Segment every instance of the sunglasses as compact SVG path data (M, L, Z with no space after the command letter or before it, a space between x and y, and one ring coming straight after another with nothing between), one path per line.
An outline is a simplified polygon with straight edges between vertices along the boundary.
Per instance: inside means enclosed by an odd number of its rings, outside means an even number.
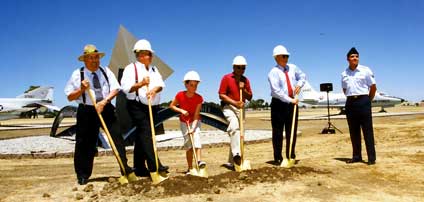
M241 70L245 70L247 68L245 66L241 66L235 65L234 67L237 69Z
M289 56L287 55L277 55L277 57L285 58L289 58Z
M144 56L148 55L148 56L152 57L152 53L150 51L144 50L140 50L142 51L135 52L136 56L137 57Z

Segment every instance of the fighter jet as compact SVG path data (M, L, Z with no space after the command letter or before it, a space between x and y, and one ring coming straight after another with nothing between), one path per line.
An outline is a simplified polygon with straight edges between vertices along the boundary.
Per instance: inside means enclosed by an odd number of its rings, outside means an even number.
M320 108L323 107L327 107L327 92L318 92L314 90L310 84L306 82L300 93L300 101L308 106ZM375 96L372 102L372 107L381 107L380 112L385 112L384 108L393 107L398 104L404 101L404 99L393 96L391 96L381 92L376 92ZM346 96L342 93L337 93L329 92L328 96L329 104L329 108L338 108L343 111L346 101Z
M45 107L51 110L59 111L61 109L58 107L53 105L53 87L40 87L33 90L18 96L15 98L0 98L0 120L5 120L9 119L18 118L22 112L26 112L37 109L41 107Z

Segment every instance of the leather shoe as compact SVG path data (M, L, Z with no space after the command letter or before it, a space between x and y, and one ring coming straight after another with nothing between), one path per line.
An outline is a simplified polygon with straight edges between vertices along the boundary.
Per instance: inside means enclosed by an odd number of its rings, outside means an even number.
M169 168L169 166L165 166L161 165L161 167L160 165L158 171L161 172L168 172Z
M237 155L233 157L233 160L235 164L240 165L241 165L241 157L238 155Z
M88 183L88 179L86 178L78 178L78 184L80 185L84 185Z
M377 163L374 161L368 161L367 164L370 165L375 165Z
M149 177L150 175L150 173L147 169L145 170L140 171L136 170L135 172L136 176L141 177Z
M358 163L358 162L362 162L362 159L350 159L346 161L347 164Z

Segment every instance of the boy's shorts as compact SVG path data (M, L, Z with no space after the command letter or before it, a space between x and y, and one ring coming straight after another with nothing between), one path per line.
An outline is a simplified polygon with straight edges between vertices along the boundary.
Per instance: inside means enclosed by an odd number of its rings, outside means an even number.
M202 122L198 121L196 126L193 126L193 123L190 123L190 127L193 128L195 128L194 133L193 135L192 135L195 148L201 148L200 131L200 127L201 123ZM182 122L180 122L180 128L184 138L184 148L187 149L191 149L192 147L192 145L189 134L186 132L188 132L186 123Z

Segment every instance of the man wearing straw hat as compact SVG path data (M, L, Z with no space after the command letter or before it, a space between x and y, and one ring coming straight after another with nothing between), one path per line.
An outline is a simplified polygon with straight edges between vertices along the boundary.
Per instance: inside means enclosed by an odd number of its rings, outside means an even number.
M115 107L111 104L111 100L117 95L120 90L120 86L112 71L106 67L100 67L100 60L105 54L98 51L94 45L89 44L84 47L84 53L77 60L84 62L84 66L75 70L66 85L64 90L69 101L75 101L78 103L77 116L77 124L76 139L74 159L74 166L78 182L81 185L86 184L92 172L94 158L97 148L99 129L101 125L97 112L101 113L109 130L111 131L113 141L119 153L125 172L121 168L121 173L131 173L133 169L128 166L127 161L125 148L118 124L113 124L117 122L117 118L115 115ZM96 109L91 101L89 95L85 90L91 89L95 92L96 104Z
M295 64L288 64L288 60L290 54L285 47L281 45L277 45L273 51L274 58L277 64L271 70L268 75L268 80L270 85L272 98L271 103L271 113L272 137L274 163L280 165L283 160L282 152L283 130L285 128L286 140L286 156L287 160L296 158L295 151L298 116L298 112L294 115L294 106L298 103L298 99L294 96L299 93L301 88L304 85L306 76ZM293 130L292 147L290 152L290 138L291 130ZM294 128L292 128L293 116L295 117L295 121Z
M159 168L156 170L156 163L154 147L152 140L152 132L150 126L150 121L148 103L150 97L152 107L153 115L156 115L159 108L160 100L160 93L165 86L163 79L157 67L152 65L153 51L149 41L143 39L136 42L133 49L137 60L137 62L129 64L125 67L121 81L122 88L127 98L127 108L132 121L136 127L136 132L137 136L135 141L134 152L134 162L135 172L137 176L149 176L149 172L151 173L157 171L164 172L168 170L169 166L162 166L159 160ZM146 160L149 171L145 167Z

